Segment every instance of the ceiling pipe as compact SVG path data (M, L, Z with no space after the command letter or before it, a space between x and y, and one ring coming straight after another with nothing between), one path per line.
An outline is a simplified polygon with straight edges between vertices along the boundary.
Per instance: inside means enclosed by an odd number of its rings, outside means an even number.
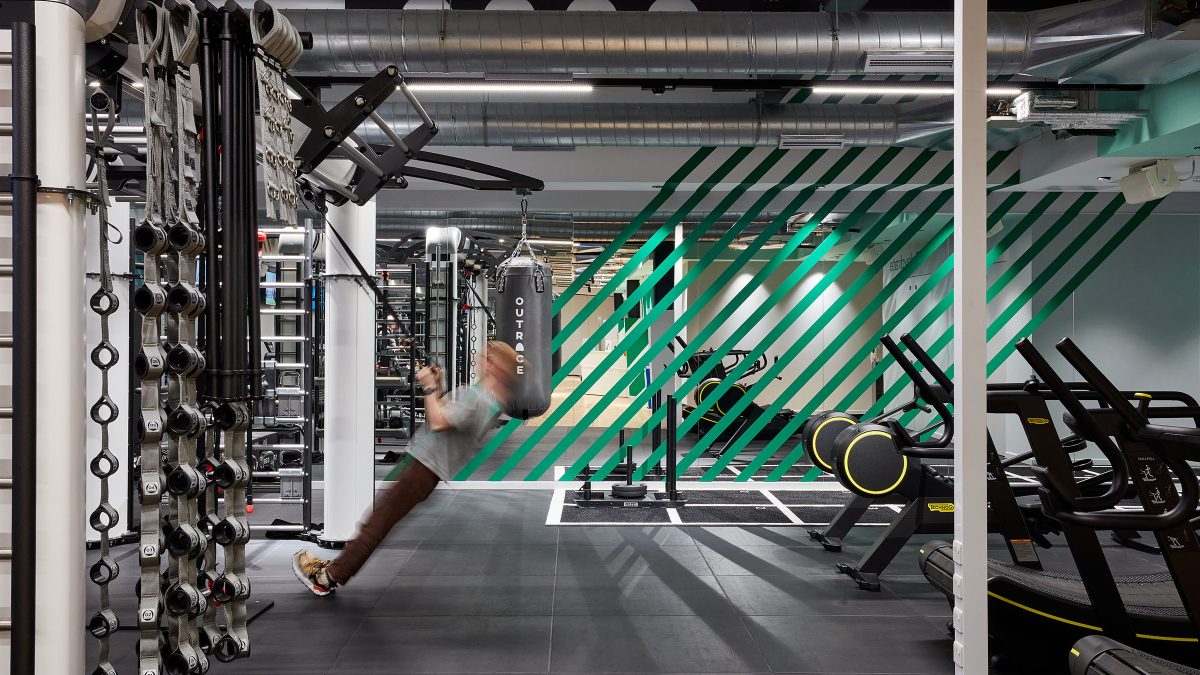
M515 238L520 237L521 225L519 215L513 212L495 211L387 210L379 209L376 216L377 238L401 238L411 235L423 235L428 227L455 227L498 237ZM581 242L608 242L617 238L640 214L633 212L599 212L545 213L532 212L529 216L528 232L531 238L569 240ZM675 215L669 212L651 214L629 240L642 243L653 235L661 225ZM702 241L718 240L726 230L745 214L732 212L725 214L712 224ZM746 233L756 234L771 223L779 214L763 212L755 216L747 228ZM687 233L701 221L697 217L680 221Z
M439 124L436 144L456 146L517 146L540 147L587 146L778 146L782 135L833 137L813 140L817 145L805 147L889 146L924 137L932 131L952 129L951 109L943 104L935 113L925 105L910 114L905 106L853 104L805 104L603 103L427 103L426 110ZM406 133L420 125L420 118L407 106L385 105L379 113L398 133ZM359 132L371 143L387 143L385 135L373 125L364 125Z
M952 130L952 112L948 104L917 103L901 105L856 104L654 103L549 103L476 102L470 103L428 103L423 106L439 127L434 143L440 146L558 147L609 146L664 146L687 147L710 146L779 146L781 135L796 136L794 148L906 145L925 148L931 135ZM377 112L400 136L409 133L423 121L407 104L385 104ZM358 128L358 135L368 143L391 145L390 137L369 121ZM124 124L137 126L144 114L137 105L127 105L120 118Z
M908 73L947 72L954 45L953 14L948 12L675 12L362 10L310 9L284 11L298 30L314 33L313 49L306 51L294 71L305 73L374 73L393 63L405 73L472 73L494 75L627 75L670 76L701 74L740 77L831 74L844 75L867 72ZM993 12L988 15L988 71L991 76L1024 74L1053 80L1151 34L1150 4L1145 0L1096 0L1032 12ZM868 71L867 62L880 64Z

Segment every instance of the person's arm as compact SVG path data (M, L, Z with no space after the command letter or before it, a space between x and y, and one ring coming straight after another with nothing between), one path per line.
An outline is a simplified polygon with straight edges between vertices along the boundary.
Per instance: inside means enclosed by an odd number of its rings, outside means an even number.
M417 376L418 383L426 389L426 395L424 399L426 422L431 430L437 432L445 431L455 428L446 412L446 407L444 399L445 394L441 387L440 374L438 370L428 366L418 371Z

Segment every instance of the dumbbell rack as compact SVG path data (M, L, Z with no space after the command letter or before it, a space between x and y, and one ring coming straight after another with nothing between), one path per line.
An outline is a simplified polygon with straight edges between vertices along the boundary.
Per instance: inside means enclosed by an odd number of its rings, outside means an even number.
M302 537L315 528L312 513L312 467L317 448L315 371L317 342L315 305L317 292L312 254L314 241L312 228L260 227L259 232L267 237L260 258L260 273L265 279L261 281L260 313L263 318L261 337L263 345L263 399L256 408L249 450L254 471L250 503L283 507L278 517L269 522L251 520L251 529L275 537ZM296 251L296 244L302 241L302 248Z

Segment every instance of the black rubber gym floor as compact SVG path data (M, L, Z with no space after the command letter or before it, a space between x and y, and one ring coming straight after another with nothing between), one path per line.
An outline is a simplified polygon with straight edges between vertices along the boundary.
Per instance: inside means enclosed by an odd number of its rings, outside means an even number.
M460 491L440 489L397 528L358 578L328 598L313 597L291 575L290 556L303 543L255 540L249 547L253 597L274 601L275 607L251 624L253 657L233 664L214 663L210 673L294 675L428 673L950 673L950 643L944 627L950 608L917 572L915 542L885 575L881 593L865 593L833 570L834 561L855 556L869 545L879 528L851 534L843 554L827 553L809 540L803 527L546 527L548 491ZM116 549L124 569L113 593L123 622L133 621L136 560L131 545ZM1158 568L1154 558L1113 546L1110 557L1116 573ZM134 631L122 631L112 649L120 673L134 673ZM1049 565L1062 564L1066 551L1060 547L1043 553Z

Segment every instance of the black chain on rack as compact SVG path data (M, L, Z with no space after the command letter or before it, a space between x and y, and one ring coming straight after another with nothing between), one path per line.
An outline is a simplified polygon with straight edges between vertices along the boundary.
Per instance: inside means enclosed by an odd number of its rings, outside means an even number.
M90 514L89 523L92 529L99 533L100 558L89 567L89 579L99 587L99 608L89 620L88 630L99 642L97 664L92 675L116 675L116 670L109 661L110 637L119 627L119 620L111 605L109 584L119 576L119 566L111 556L109 531L119 523L118 513L109 502L109 478L119 469L119 461L109 448L109 425L118 419L119 409L109 394L109 370L119 362L119 353L110 341L109 316L119 309L119 301L113 290L108 244L121 242L122 233L109 222L107 208L109 198L104 148L113 130L115 119L113 102L102 91L92 95L94 147L92 152L98 176L99 254L100 260L99 287L90 299L90 309L99 315L101 338L91 352L91 362L100 372L100 395L90 409L91 420L101 427L100 449L90 462L89 469L100 481L100 502ZM100 132L99 115L106 112L108 126ZM116 232L116 241L110 240L110 232Z

